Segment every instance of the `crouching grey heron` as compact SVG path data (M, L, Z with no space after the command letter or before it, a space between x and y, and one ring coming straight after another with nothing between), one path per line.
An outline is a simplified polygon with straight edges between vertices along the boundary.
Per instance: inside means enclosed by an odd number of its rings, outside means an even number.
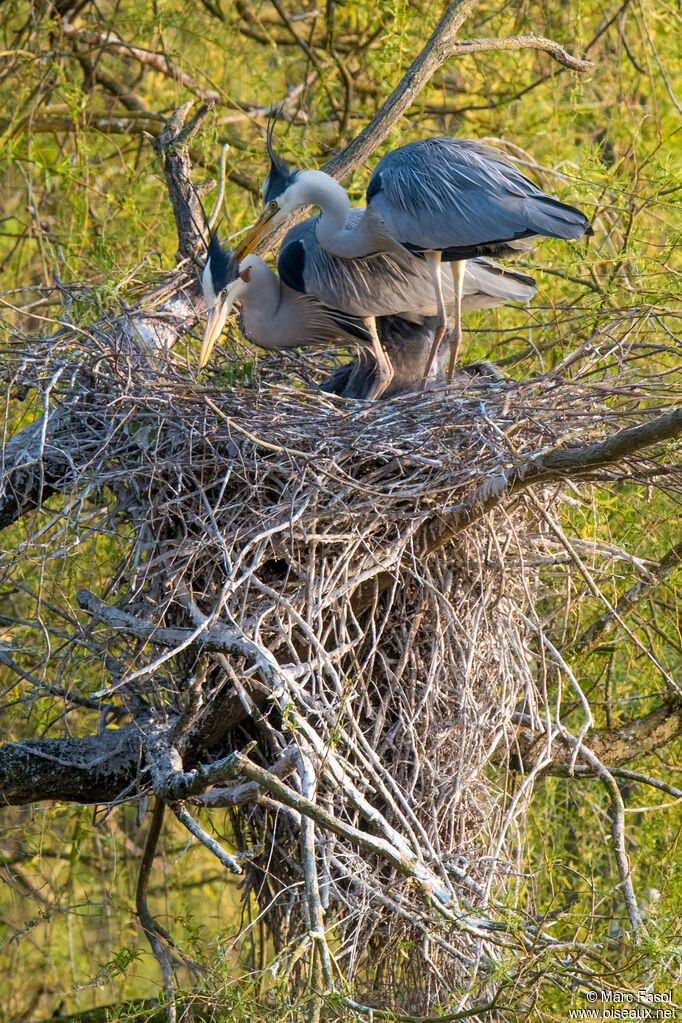
M271 166L262 188L263 214L235 251L240 260L296 210L310 204L321 210L315 229L317 242L326 252L349 260L380 253L401 254L425 261L439 320L427 367L427 377L447 326L446 302L440 263L451 262L454 299L454 322L450 336L449 380L453 374L461 342L461 315L466 261L474 257L517 254L532 247L538 235L572 240L592 231L584 213L543 192L494 148L470 139L434 138L412 142L386 154L374 168L366 193L366 208L353 217L347 193L337 181L321 171L292 169L273 152L271 125L266 136Z
M382 345L396 368L395 374L382 397L389 398L421 389L436 325L436 317L426 317L421 321L413 322L394 315L377 318L377 329ZM340 364L320 384L320 389L325 392L352 399L367 399L375 379L376 365L368 351L360 351L352 361ZM496 384L507 379L497 366L486 360L458 367L457 376L477 383ZM446 345L441 343L427 386L437 386L446 380L448 353Z
M429 360L431 343L425 346L425 336L433 337L433 320L425 329L426 318L436 311L430 279L423 265L403 253L378 255L352 260L334 257L320 248L315 231L317 218L310 218L288 232L278 260L279 277L258 257L251 253L242 260L222 249L214 232L209 233L208 255L202 278L208 314L198 368L206 365L214 345L236 301L242 304L241 326L247 338L265 349L338 345L371 350L374 361L359 360L354 377L353 393L370 399L408 389L433 371L435 360ZM508 301L527 302L535 292L535 282L525 274L503 268L484 258L470 261L463 282L463 306L472 309L490 307ZM362 373L370 383L360 384ZM395 372L395 387L389 388Z

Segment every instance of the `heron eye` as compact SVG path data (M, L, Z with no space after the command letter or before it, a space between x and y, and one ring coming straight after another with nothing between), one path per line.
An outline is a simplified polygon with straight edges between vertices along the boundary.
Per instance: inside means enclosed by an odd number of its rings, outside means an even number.
M270 210L271 209L277 209L278 205L277 201L273 200L269 203Z
M223 298L226 296L227 292L227 288L223 288L221 292L220 293L220 297Z

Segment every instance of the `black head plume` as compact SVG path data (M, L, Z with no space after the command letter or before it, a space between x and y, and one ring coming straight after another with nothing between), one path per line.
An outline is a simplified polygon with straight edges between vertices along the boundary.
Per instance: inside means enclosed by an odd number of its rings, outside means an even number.
M271 201L278 198L293 181L297 173L297 169L288 165L275 153L272 143L275 125L282 111L282 105L269 116L266 134L266 145L268 154L270 158L270 169L263 184L262 192L263 204L266 205Z
M231 253L220 245L216 231L208 229L209 233L209 240L207 248L207 264L210 269L210 274L214 292L217 296L229 283L228 277Z

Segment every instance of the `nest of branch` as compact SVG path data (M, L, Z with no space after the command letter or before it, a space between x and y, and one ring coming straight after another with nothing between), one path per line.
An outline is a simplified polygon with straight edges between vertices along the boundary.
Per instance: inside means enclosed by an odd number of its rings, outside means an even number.
M255 741L248 760L267 769L284 757L289 803L261 784L242 805L233 788L215 788L204 795L204 804L230 806L250 886L270 915L281 971L294 968L299 946L322 919L345 977L365 973L367 986L397 993L405 979L386 972L402 962L423 1005L432 1004L481 964L481 946L495 959L494 903L518 861L516 822L526 803L505 804L505 794L484 772L513 748L515 712L542 727L533 663L538 644L528 625L542 525L525 483L529 478L545 506L557 497L561 474L547 469L547 454L597 443L643 414L622 376L617 387L572 384L556 376L499 384L462 382L449 392L407 395L386 403L356 403L288 385L220 390L196 385L182 370L99 340L98 352L73 352L74 337L62 336L26 354L14 380L49 393L51 410L45 450L71 478L70 516L105 489L115 496L115 507L92 504L87 527L105 534L126 532L125 553L115 587L116 607L126 615L117 629L96 599L83 597L98 635L111 632L112 698L131 709L152 705L159 720L184 714L185 771L209 755L216 760ZM246 708L239 724L197 753L191 742L216 712L217 696L229 690ZM312 849L301 798L320 809ZM407 951L401 958L390 954L399 941ZM617 470L632 476L642 461Z

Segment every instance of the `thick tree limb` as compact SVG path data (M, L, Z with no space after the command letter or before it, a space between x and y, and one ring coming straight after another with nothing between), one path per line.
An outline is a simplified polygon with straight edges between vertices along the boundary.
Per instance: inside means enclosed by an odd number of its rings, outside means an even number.
M576 479L593 474L597 470L614 464L654 444L670 440L682 435L682 407L643 424L627 428L600 442L580 447L564 447L532 457L524 464L505 471L463 500L459 506L445 513L437 513L426 521L415 536L414 547L420 557L425 557L463 532L517 492L534 485L541 485L562 479ZM372 606L378 594L392 585L394 578L389 572L383 572L358 586L353 603L354 611L358 614Z
M30 739L18 742L9 742L0 746L0 804L20 805L47 800L93 804L113 802L132 784L141 768L141 725L134 724L118 729L105 729L99 734L80 738Z
M667 745L682 734L682 703L670 702L661 705L649 714L613 729L604 729L590 733L584 743L585 747L592 751L599 761L607 768L616 768L634 760L641 760ZM518 734L518 753L523 764L529 764L546 749L546 735L521 728ZM539 773L550 775L566 775L574 753L571 745L558 745L553 751L553 760Z
M197 192L191 181L192 166L189 154L189 143L198 130L200 123L212 107L209 103L203 103L186 125L185 121L192 105L191 101L175 111L160 134L152 139L153 150L162 161L167 188L174 212L178 234L178 255L184 258L202 249L204 242L202 233L203 217Z
M152 752L142 739L155 727L150 719L138 718L134 723L117 729L108 728L95 735L76 738L32 739L0 745L0 804L21 805L48 800L92 805L114 802L126 791L132 797L151 787L151 765L147 755ZM187 746L183 751L183 767L191 772L194 765L203 761L206 750L218 746L232 730L249 717L239 697L228 688L225 693L213 698L210 711L191 732ZM265 707L269 694L267 688L250 678L247 687L253 703L260 708ZM165 726L167 734L172 735L175 722L171 719ZM201 792L214 776L209 772L209 780L198 787Z
M422 527L420 541L426 555L450 540L514 493L533 485L541 485L564 478L576 479L593 474L596 470L615 464L649 446L682 436L682 407L643 424L627 428L599 442L581 447L564 447L532 457L527 463L502 473L483 493L475 492L457 508L445 515L435 516Z
M563 65L583 72L592 66L591 62L571 57L562 47L550 40L530 35L498 40L490 39L456 42L457 32L476 5L476 0L454 0L448 7L432 35L393 91L368 124L348 146L324 165L323 170L337 178L345 177L372 154L377 147L386 137L401 117L410 107L436 71L451 57L484 50L533 48L547 52Z

